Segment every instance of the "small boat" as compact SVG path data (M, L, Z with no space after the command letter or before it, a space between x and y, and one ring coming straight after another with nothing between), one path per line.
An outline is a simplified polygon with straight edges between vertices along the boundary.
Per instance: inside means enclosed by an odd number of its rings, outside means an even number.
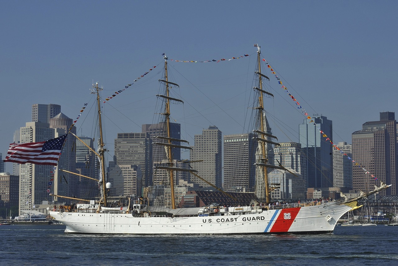
M385 226L398 226L398 223L390 223Z
M347 222L346 223L342 223L341 226L363 226L359 223Z
M361 226L377 226L377 224L373 223L365 223L361 224Z
M10 223L4 222L5 223L0 223L0 225L12 225Z

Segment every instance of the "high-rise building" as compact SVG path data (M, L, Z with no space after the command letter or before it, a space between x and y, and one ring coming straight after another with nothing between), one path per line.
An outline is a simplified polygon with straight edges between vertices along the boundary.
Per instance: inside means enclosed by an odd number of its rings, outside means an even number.
M192 168L196 170L198 175L202 178L216 186L222 188L222 134L220 130L215 126L210 126L209 128L202 131L202 135L194 135L194 145L190 155L190 161L202 161L200 162L195 162L191 163ZM202 187L209 187L209 185L200 179L191 174L190 178L190 182L197 184Z
M345 142L339 142L333 149L333 187L346 188L346 190L352 189L352 162L348 158L352 157L352 145L348 144Z
M58 195L72 197L77 197L79 193L79 180L78 176L64 172L59 171L55 171L54 176L53 186L55 195ZM76 172L76 149L74 148L75 142L75 138L71 135L69 135L66 140L62 149L62 153L59 159L58 166L58 170L65 170L73 172ZM76 134L76 127L71 127L73 120L69 118L65 115L62 112L52 117L49 121L50 128L54 129L54 137L59 137L66 134L71 130L72 133ZM65 201L64 199L61 200Z
M382 193L382 195L397 195L397 145L397 123L395 119L395 113L391 112L382 112L380 115L380 121L375 121L367 122L362 125L362 130L356 131L352 134L352 148L353 168L353 189L366 192L374 189L374 185L381 182L393 185Z
M95 154L87 147L94 149L93 139L88 137L79 137L81 140L75 139L76 149L76 169L79 174L93 178L98 180L99 178L98 174L97 161ZM82 177L78 177L79 181L79 198L88 199L92 199L99 195L99 190L97 184L95 184L95 181Z
M333 167L332 146L329 141L322 137L321 131L331 139L333 139L332 132L332 121L327 119L327 117L314 115L312 120L305 119L303 123L299 125L299 133L301 148L303 153L306 158L306 168L307 170L305 178L307 188L324 188L333 186Z
M296 201L305 199L305 181L303 177L298 173L294 170L291 170L291 172L286 172L288 171L277 169L273 169L268 175L268 179L270 184L277 185L278 189L271 190L271 199L291 200ZM295 175L291 174L295 172Z
M112 184L110 196L137 196L138 191L138 187L141 182L140 180L142 175L141 172L140 167L136 165L115 165L110 168L108 173L109 175L109 180Z
M56 169L64 169L70 171L75 171L76 167L75 151L73 147L75 142L72 137L68 137L63 147L57 168L51 165L21 164L19 166L20 183L19 188L19 214L35 209L35 205L40 205L44 201L58 200L49 195L51 193L58 195L73 197L78 195L77 190L78 179L75 176L71 177L66 173L61 173ZM19 143L41 142L67 134L72 124L72 120L60 112L61 106L54 104L36 104L32 106L32 118L33 122L27 122L25 127L20 128L19 137ZM73 127L72 132L76 132Z
M142 133L148 133L153 142L165 142L167 141L156 137L167 137L166 127L166 123L162 122L156 124L146 124L142 125ZM153 163L158 162L166 158L164 146L160 145L152 145L152 157ZM177 123L170 123L170 133L172 139L181 139L181 125ZM180 160L181 156L180 149L176 148L172 148L173 155L173 159ZM179 141L173 141L172 144L180 145Z
M0 173L1 173L5 172L4 161L3 163L2 153L0 153Z
M150 137L149 133L118 133L117 138L115 141L115 163L118 165L135 165L139 166L142 173L142 181L144 186L149 186L152 182L153 167L152 166L152 141Z
M20 180L19 189L19 212L20 216L24 211L30 211L34 209L35 205L42 204L43 201L52 201L52 197L49 194L48 189L49 183L53 177L54 166L48 165L39 165L28 163L19 165ZM25 127L20 127L20 143L25 143L46 141L50 139L54 138L55 130L49 127L49 123L33 122L27 122Z
M50 123L50 119L62 112L61 111L61 106L56 104L34 104L32 107L32 122Z
M157 124L146 124L142 125L142 133L148 133L150 138L152 142L152 166L162 163L163 160L167 158L166 155L165 149L163 145L158 145L155 143L165 143L169 140L164 139L167 137L166 122L161 122ZM180 124L176 123L170 123L170 135L171 139L181 139L181 128ZM181 153L180 148L172 148L172 158L177 161L181 159ZM156 180L157 176L162 176L162 174L157 173L153 173L153 178L152 182L148 182L148 186L149 185L163 184L163 180ZM172 144L176 145L180 145L180 141L172 141ZM161 172L166 170L157 170L157 172Z
M256 142L254 139L254 134L248 133L249 134L227 135L224 136L224 190L232 192L239 191L254 191L255 187L255 151L257 147Z
M19 177L2 172L1 174L0 172L0 200L3 201L5 206L8 207L18 206L19 196ZM0 207L2 207L1 204Z
M279 146L274 147L274 165L281 165L289 170L289 172L283 170L275 169L270 172L268 176L269 183L275 186L279 186L279 189L272 190L271 195L271 199L297 200L305 198L305 182L304 177L306 173L306 157L302 155L300 143L292 142L287 142L283 143L279 143ZM294 176L291 172L295 173Z
M305 176L306 170L306 158L301 151L301 147L300 143L292 142L286 142L284 143L278 143L281 145L274 147L274 165L282 165L286 168L291 169L303 176Z
M18 143L16 144L20 143L20 129L19 129L15 131L13 137L13 143ZM12 167L13 169L12 171L13 175L19 176L19 164L17 163L12 163Z

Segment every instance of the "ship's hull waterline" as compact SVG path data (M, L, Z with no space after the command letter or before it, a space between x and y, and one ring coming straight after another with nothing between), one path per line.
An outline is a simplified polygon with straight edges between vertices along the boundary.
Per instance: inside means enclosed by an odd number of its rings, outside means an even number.
M327 203L322 205L294 208L289 208L274 210L265 210L259 213L216 216L178 217L135 217L131 214L121 213L100 213L66 212L51 211L50 215L56 220L63 223L66 226L65 233L104 234L160 235L179 235L202 234L249 234L272 233L325 233L332 232L341 216L353 208L343 204Z

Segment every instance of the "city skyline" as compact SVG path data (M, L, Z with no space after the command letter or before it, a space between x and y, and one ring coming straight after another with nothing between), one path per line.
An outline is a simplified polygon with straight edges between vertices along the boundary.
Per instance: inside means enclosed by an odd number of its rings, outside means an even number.
M380 114L380 121L369 121L365 123L363 129L354 133L353 135L366 134L366 138L377 136L371 142L377 139L380 140L370 144L368 140L358 145L358 142L352 145L368 150L375 148L375 154L379 154L377 160L371 160L367 159L367 161L380 161L372 166L366 164L366 168L373 170L377 168L382 171L375 171L382 181L389 183L396 184L396 145L397 141L396 137L397 123L395 119L395 113L391 112L385 112ZM227 192L240 188L244 191L254 189L250 182L254 184L250 168L255 164L250 159L251 150L256 146L248 144L254 140L252 134L246 134L244 135L224 135L224 164L228 179L225 179L224 188ZM110 179L116 186L112 193L119 195L140 195L141 173L141 169L131 159L138 154L131 154L131 149L126 146L128 138L132 139L137 138L143 139L149 138L149 134L141 133L134 133L138 135L135 137L133 132L125 134L121 133L115 141L115 145L120 138L119 156L115 155L115 162L109 162L109 171ZM20 165L21 180L20 187L21 195L26 196L20 198L19 207L20 211L32 209L40 200L44 200L43 196L44 192L42 186L35 185L36 182L47 183L35 177L37 173L46 171L47 166L38 166L34 165ZM49 124L40 122L26 122L26 127L21 128L21 143L29 142L28 140L39 141L47 136L52 137L65 134L67 129L71 126L72 120L62 113L57 114L53 113ZM284 198L284 197L301 199L303 194L301 188L304 184L304 178L299 181L287 177L288 175L276 170L271 172L269 178L275 182L282 179L280 193L274 193L275 198ZM219 144L218 150L213 150L212 152L221 152L221 139L222 133L214 126L210 126L205 135L205 129L202 134L195 136L195 143L194 147L200 152L204 151L208 152L209 147L204 142L209 141ZM342 189L346 190L352 187L356 189L368 191L370 189L364 189L355 182L355 178L351 179L353 181L353 187L349 184L341 186L333 187L334 181L334 177L330 185L325 186L322 181L320 186L307 181L307 188L327 190ZM302 159L297 157L299 152L296 154L294 148L287 151L290 158L283 164L287 167L300 171ZM315 117L317 125L322 124L321 128L324 132L331 131L332 126L332 122L325 117ZM283 152L281 151L282 147L299 147L303 145L298 143L281 143L281 147L272 150L270 161L275 151L280 158L278 159L283 162L282 158ZM77 162L76 157L68 155L60 160L61 167L68 169L74 167L65 167L68 160L73 161L72 166ZM318 137L314 137L320 133L318 132L309 138L308 129L300 133L304 135L309 139L315 138L314 144L319 145ZM386 142L389 152L385 150L387 146L375 145L386 138L385 133L390 138ZM141 126L144 131L152 126L156 129L159 129L159 124L150 125L146 124ZM56 185L58 178L56 173L54 176L54 190L56 195L57 186ZM80 194L76 191L72 190L64 191L64 194ZM397 191L393 188L391 193L389 189L385 192L389 194L395 195ZM339 143L339 147L346 149L349 153L350 147L342 147L343 143ZM373 156L373 152L367 151L364 156ZM342 169L345 162L343 158L339 163ZM66 145L70 151L74 145L70 143ZM35 105L33 105L32 114L39 114L35 110ZM69 188L76 187L76 184L71 184L69 179ZM144 145L139 149L147 149L151 147ZM175 124L174 128L179 130L179 124ZM333 169L339 166L335 164L333 159ZM390 154L388 158L383 158L383 155ZM392 174L381 173L386 170ZM34 115L32 115L32 120L37 120ZM131 142L127 145L137 145ZM338 182L344 183L343 178ZM32 205L26 209L25 205ZM355 136L355 139L364 138ZM320 148L328 150L329 147ZM111 164L117 168L112 169ZM353 157L356 158L354 149ZM37 172L34 168L40 168ZM315 131L312 128L309 132ZM64 153L70 154L66 150ZM148 156L144 156L147 161ZM114 165L117 161L119 165ZM231 172L229 168L234 168ZM218 183L217 187L222 187ZM50 193L49 188L46 193ZM200 158L190 158L193 159L202 159ZM51 110L44 108L49 112ZM214 145L210 148L214 149ZM36 187L40 187L39 191ZM175 131L176 134L180 133Z
M6 163L2 161L4 166L3 165L4 172L8 172L11 174L15 174L13 173L12 164L8 163L9 167L10 168L6 169ZM123 132L119 132L115 138L113 140L116 145L116 141L119 137L119 135L132 134L147 134L145 133L141 133ZM108 159L107 163L111 162L113 157L116 156L116 151L111 155L113 156L109 156L109 161ZM142 126L143 132L146 127L150 126L150 124L143 124ZM67 118L62 112L57 115L59 116L63 116ZM34 112L33 110L37 104L33 104L32 107L32 112ZM317 141L324 142L324 137ZM330 145L330 149L334 149L333 145L331 143ZM366 121L362 124L365 124L373 121L374 120L370 121ZM80 137L85 138L89 138L91 137L85 136L81 136ZM279 141L279 143L288 143L284 141L283 141ZM228 136L223 133L222 132L222 136ZM183 159L189 159L189 155L188 154L188 158L180 158ZM73 129L72 131L73 133L77 130ZM324 143L324 145L329 145L328 143ZM55 105L51 103L47 105ZM28 121L25 123L29 123L32 121ZM173 125L177 126L180 124L175 124ZM316 119L318 117L314 116L315 120ZM224 172L223 171L222 176L224 176ZM375 120L376 123L379 120ZM301 124L297 126L302 126L302 124ZM320 134L319 133L318 130L316 133ZM48 124L50 127L51 128L50 124ZM296 143L300 143L298 142L293 142ZM205 128L202 130L206 130ZM351 162L350 160L347 161ZM303 121L306 122L306 120ZM34 120L36 119L31 119ZM332 122L334 121L329 121ZM208 126L211 127L213 126ZM355 133L354 131L353 134ZM246 134L248 133L243 133ZM65 149L64 152L66 151ZM344 155L343 158L345 157Z
M194 136L210 125L216 125L225 135L249 133L245 123L250 95L254 64L255 42L262 46L262 57L270 63L294 96L310 115L322 115L333 121L333 141L352 143L351 134L360 129L365 121L377 121L380 112L396 112L394 79L397 68L395 63L398 53L396 49L397 37L393 34L398 19L394 12L398 6L395 1L372 2L354 1L339 1L328 3L307 1L265 2L211 2L211 6L201 3L187 3L183 1L147 3L100 3L91 1L75 4L44 1L38 3L22 2L1 2L0 11L4 39L0 46L2 55L0 87L6 92L0 105L2 117L0 152L4 156L15 131L30 121L30 111L33 104L59 104L67 116L75 120L85 102L91 104L89 88L96 81L105 88L101 96L105 98L133 83L125 92L104 104L106 141L110 150L118 132L141 132L141 124L157 124L156 97L161 69L152 67L163 64L162 52L176 60L203 60L229 58L248 54L248 57L219 63L197 64L170 62L170 73L181 88L173 91L186 103L182 106L175 106L174 119L182 125L180 137L193 143ZM265 100L271 126L281 142L298 141L298 125L305 119L285 92L280 87L271 73L267 72L272 82L265 85L276 97ZM90 136L91 126L87 126L91 109L87 108L77 123L77 134ZM154 69L137 82L132 82L150 69ZM162 27L164 20L169 22L169 28ZM12 171L11 164L5 164L8 172Z

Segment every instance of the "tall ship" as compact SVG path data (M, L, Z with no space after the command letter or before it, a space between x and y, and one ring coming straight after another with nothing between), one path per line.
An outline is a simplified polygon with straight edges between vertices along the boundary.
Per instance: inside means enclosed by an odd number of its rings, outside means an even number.
M254 89L256 93L256 127L253 131L257 145L255 157L256 177L257 189L263 189L263 201L253 201L247 206L223 206L215 203L205 207L177 208L175 200L175 172L180 171L186 171L210 185L214 186L199 176L197 172L189 167L181 167L173 157L172 149L179 149L190 148L183 145L186 141L179 139L172 138L170 130L170 102L183 102L170 96L170 89L179 85L168 80L168 58L164 54L164 77L160 81L165 87L164 94L158 96L164 100L164 108L163 112L166 135L157 137L162 140L154 144L164 146L167 159L155 168L166 171L171 193L171 205L166 208L151 208L145 197L138 200L129 200L127 206L108 206L107 183L105 179L104 143L102 135L102 130L100 100L100 87L95 84L93 93L97 94L100 139L98 149L92 151L97 155L100 168L100 177L98 181L101 196L99 200L93 200L75 199L88 202L84 204L78 204L73 208L67 206L49 211L52 218L66 226L65 233L104 234L161 235L215 234L219 235L236 234L322 233L333 232L339 219L348 212L358 208L358 200L385 189L391 185L382 184L369 193L363 193L359 197L351 199L345 198L340 200L321 202L317 204L295 203L271 208L271 191L276 188L268 181L268 168L275 168L290 171L281 165L277 166L269 165L268 150L274 145L278 145L275 138L267 129L268 124L265 111L264 100L265 95L272 97L274 96L263 88L263 80L269 78L261 72L261 47L255 44L257 48L256 85ZM219 188L216 188L228 196L233 197ZM189 164L189 160L183 162Z

